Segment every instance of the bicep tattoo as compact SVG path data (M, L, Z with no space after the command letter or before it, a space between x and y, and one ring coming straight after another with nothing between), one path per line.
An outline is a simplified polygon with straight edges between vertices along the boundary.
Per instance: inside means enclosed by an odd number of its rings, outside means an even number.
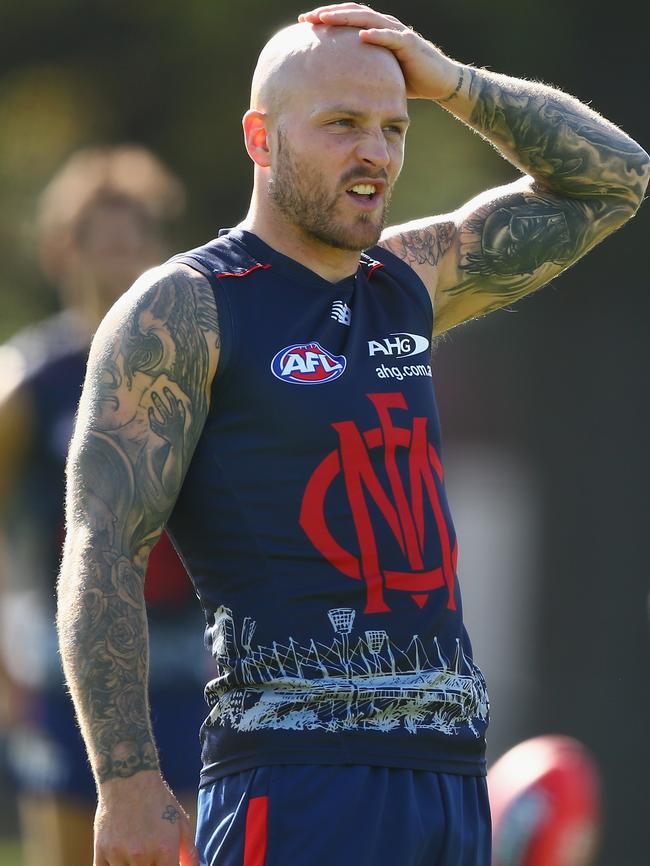
M88 432L89 437L98 436L106 452L112 447L118 455L112 458L120 464L122 500L122 513L131 515L124 528L132 542L137 533L135 522L137 513L142 537L163 520L175 498L207 413L210 364L209 341L218 346L219 333L214 302L206 282L181 273L152 287L135 307L109 360L101 369L96 392L97 417ZM89 460L85 468L90 474L99 461Z
M628 208L636 209L641 199L648 179L648 156L642 148L621 130L575 99L551 87L482 72L471 71L470 97L476 101L468 122L500 148L503 154L523 170L562 194L581 196L614 196L628 203Z
M574 262L592 246L610 232L617 223L616 209L601 199L565 199L546 192L532 190L512 194L496 201L478 206L474 212L464 220L459 229L459 268L461 280L447 291L452 296L467 291L490 294L507 301L518 298L538 287Z

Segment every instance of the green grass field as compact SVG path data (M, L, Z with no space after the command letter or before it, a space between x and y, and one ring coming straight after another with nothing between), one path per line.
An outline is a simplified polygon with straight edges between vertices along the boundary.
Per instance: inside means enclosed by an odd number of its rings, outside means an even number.
M22 862L19 841L3 839L0 842L0 863L3 866L22 866Z

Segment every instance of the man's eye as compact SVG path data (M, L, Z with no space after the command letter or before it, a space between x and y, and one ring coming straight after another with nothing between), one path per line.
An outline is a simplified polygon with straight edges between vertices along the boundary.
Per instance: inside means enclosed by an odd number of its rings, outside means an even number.
M332 121L333 126L334 125L343 126L350 126L354 123L351 119L347 118L341 118L343 119L339 119Z
M402 136L402 128L398 126L392 125L384 127L384 131L390 134Z

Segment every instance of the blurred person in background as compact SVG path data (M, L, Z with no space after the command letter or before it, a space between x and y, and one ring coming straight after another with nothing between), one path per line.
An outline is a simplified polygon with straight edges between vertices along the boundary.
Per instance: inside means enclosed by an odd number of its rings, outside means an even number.
M203 864L211 866L456 865L489 866L490 823L485 776L486 688L463 623L456 569L457 544L445 494L429 355L431 337L523 297L555 277L635 214L647 186L649 155L622 131L561 90L459 64L393 17L350 3L316 9L269 41L259 58L243 133L255 172L250 210L239 226L145 274L106 316L94 340L69 459L68 532L59 586L59 633L66 672L99 788L95 866ZM143 585L149 550L166 525L178 543L201 597L217 672L205 690L211 709L203 729L203 763L196 848L180 805L164 781L147 714L146 643ZM523 173L515 182L487 191L454 212L384 229L388 200L403 163L408 97L428 99L480 133ZM431 187L441 170L432 141Z
M60 666L55 629L55 585L64 537L64 464L84 375L90 341L105 312L139 275L165 255L167 227L183 213L184 190L180 182L156 156L139 146L89 148L72 155L40 196L36 228L39 260L49 281L58 291L62 312L24 331L0 348L0 488L1 543L0 668L5 685L4 711L7 728L8 758L17 788L26 866L87 866L92 860L92 829L96 800L95 787ZM199 766L197 728L206 712L200 688L205 672L201 664L200 615L190 580L165 534L149 558L146 590L152 651L150 673L153 722L163 763L188 810L193 809Z

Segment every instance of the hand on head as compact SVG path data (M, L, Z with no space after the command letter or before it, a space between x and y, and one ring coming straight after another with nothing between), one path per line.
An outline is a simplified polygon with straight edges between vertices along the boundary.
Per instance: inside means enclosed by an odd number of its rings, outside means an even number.
M344 3L322 6L298 16L298 22L316 25L359 27L359 38L364 42L386 48L394 53L402 68L409 98L426 98L435 100L443 98L453 91L458 78L457 65L431 43L392 15L378 12L362 4L354 3Z

